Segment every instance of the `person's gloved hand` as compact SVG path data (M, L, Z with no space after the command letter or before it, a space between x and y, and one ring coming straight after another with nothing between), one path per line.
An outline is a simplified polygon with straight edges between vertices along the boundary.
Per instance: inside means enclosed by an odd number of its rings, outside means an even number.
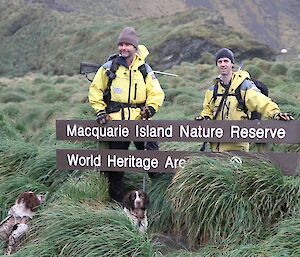
M195 118L196 121L206 120L210 120L211 118L208 116L203 116L199 115L196 117Z
M281 113L276 113L273 117L273 119L278 120L284 120L286 121L290 120L294 120L294 119L289 113L285 113L279 112Z
M110 118L109 114L107 114L105 110L102 110L97 113L96 122L100 125L106 124L108 120L111 120L111 116Z
M148 106L146 105L142 108L141 109L140 114L142 119L148 119L152 117L156 112L154 108L152 106Z

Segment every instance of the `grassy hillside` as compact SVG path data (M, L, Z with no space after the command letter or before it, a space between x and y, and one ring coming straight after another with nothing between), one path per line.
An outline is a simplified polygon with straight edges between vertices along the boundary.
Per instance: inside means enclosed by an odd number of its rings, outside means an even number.
M120 1L113 0L107 1L99 1L83 0L79 1L59 0L39 0L29 1L25 1L31 3L40 3L50 9L68 13L72 12L86 14L90 16L97 16L101 18L108 14L124 18L125 17L139 18L148 17L158 17L175 14L193 8L206 8L211 12L217 12L222 15L225 24L243 33L246 32L278 51L283 48L289 49L289 54L284 56L290 60L298 58L300 33L298 29L300 22L299 14L300 6L297 0L265 0L237 1L229 0L225 3L221 0L208 1L204 0L155 0L149 1L145 0L135 1L124 0Z
M207 62L207 54L213 55L219 47L227 46L236 52L237 60L256 57L271 59L274 53L270 48L240 33L234 32L228 27L224 26L222 18L215 13L210 13L202 9L198 9L160 18L134 19L108 15L99 17L71 12L60 12L50 9L38 4L27 4L21 0L12 2L5 0L0 2L0 35L2 39L0 43L0 75L20 76L30 72L39 72L45 74L63 75L61 74L72 75L78 73L78 65L81 60L88 60L103 63L110 54L116 52L116 40L119 32L125 26L135 26L140 36L140 42L148 47L150 51L149 62L156 68L169 68L184 61L203 63Z
M202 0L187 0L186 2L189 6L198 7L205 7L211 11L218 11L222 16L226 24L241 32L246 32L250 35L254 35L255 38L267 44L273 48L278 52L283 48L288 49L289 53L285 57L290 60L293 59L298 59L298 54L300 50L299 45L300 32L298 28L300 24L300 18L298 14L300 10L299 0L291 0L287 1L283 0L278 0L274 1L266 0L239 1L229 0L225 3L221 0L210 1Z
M35 1L43 4L47 7L54 10L69 12L82 13L92 16L97 16L101 17L108 14L124 18L125 17L159 17L165 15L173 14L187 9L186 5L183 0L160 1L155 0L153 1L142 0L138 1L122 0L123 1L111 0L110 1L106 0L99 1L85 0L81 1L77 0L72 1L64 0L38 0L40 1Z

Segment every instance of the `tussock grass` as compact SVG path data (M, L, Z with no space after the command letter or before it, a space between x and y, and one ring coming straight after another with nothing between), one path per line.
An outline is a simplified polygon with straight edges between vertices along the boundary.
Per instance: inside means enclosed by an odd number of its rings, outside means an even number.
M271 70L270 70L272 74L276 75L274 76L281 75L286 75L286 74L288 70L287 66L285 64L281 63L274 63L276 64L272 65Z
M2 111L3 115L10 117L13 117L14 118L18 116L20 112L20 111L16 106L14 103L10 103L6 105L5 106Z
M172 215L174 206L166 194L166 190L172 178L172 174L159 174L156 178L152 179L150 187L148 192L149 192L151 207L149 211L149 216L151 224L150 229L154 232L169 232L173 225L173 220Z
M42 184L26 176L24 176L20 174L10 174L12 175L8 175L4 176L0 175L0 219L3 220L7 215L7 213L10 208L14 203L18 195L23 192L28 191L33 191L39 193L44 193L48 192L48 188ZM1 244L1 239L0 242Z
M300 82L300 74L299 76L300 72L300 68L292 68L288 70L287 74L292 80L296 82Z
M4 175L18 172L19 171L24 168L24 164L29 160L37 155L37 147L34 145L29 144L24 142L20 140L13 140L5 139L7 140L2 140L0 146L0 175Z
M299 248L300 244L298 239L300 230L299 229L299 215L296 215L295 217L284 220L280 222L273 228L271 233L263 240L257 243L253 244L248 244L234 245L230 246L227 250L222 251L219 249L215 248L216 256L245 257L252 256L263 257L261 256L270 257L278 257L299 256L300 253ZM202 256L202 251L200 251L198 256Z
M108 183L106 178L103 173L98 172L94 171L87 171L81 176L76 178L70 177L68 181L62 185L56 196L65 197L69 198L76 202L89 201L106 202L109 200L108 189Z
M69 175L73 173L73 171L58 170L56 167L56 151L57 145L51 145L49 146L41 146L38 151L38 154L27 163L24 169L24 174L37 181L44 184L52 189L56 189L67 179Z
M216 243L234 242L241 240L248 240L255 236L257 236L270 226L283 217L288 214L293 214L299 205L299 181L296 182L284 181L282 174L274 166L267 162L261 162L254 166L252 162L246 162L237 170L227 161L214 160L209 158L193 158L183 169L177 171L168 190L172 202L175 207L175 230L177 234L186 231L189 243L193 246L208 241ZM189 226L192 219L193 221L193 226Z
M3 176L0 179L0 204L8 205L10 207L15 201L18 195L23 192L28 191L33 191L39 193L46 193L48 190L48 188L42 184L26 176L21 175L17 175L13 174L15 175Z
M20 135L15 127L1 114L0 115L0 139L3 140L9 139L12 140L18 139L21 140L21 135Z
M64 200L52 204L46 209L41 211L39 217L33 222L33 232L31 236L32 244L29 242L18 253L19 256L44 256L45 252L47 256L82 256L154 256L152 243L146 234L138 233L137 229L117 205L109 208L100 204L88 205L80 204Z
M2 93L0 98L0 102L2 103L15 102L22 102L26 100L26 98L21 94L6 92L8 93Z
M253 65L249 64L251 65L246 65L244 69L249 72L250 76L254 78L258 79L262 74L263 73L261 69L255 65Z

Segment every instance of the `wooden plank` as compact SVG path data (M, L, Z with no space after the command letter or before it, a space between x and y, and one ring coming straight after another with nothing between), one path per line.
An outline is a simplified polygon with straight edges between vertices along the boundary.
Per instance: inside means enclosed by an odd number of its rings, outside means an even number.
M56 120L56 138L60 140L81 141L85 140L96 141L169 141L200 142L208 141L209 142L239 142L262 143L283 143L296 144L300 143L300 121L288 121L266 120L259 121L255 120L247 121L217 121L213 120L207 121L183 121L179 120L141 121L110 121L103 126L99 126L95 121L89 120Z
M264 154L240 152L223 153L201 152L175 151L161 151L113 150L88 150L80 149L76 150L72 149L57 149L56 153L57 163L57 169L92 169L96 168L103 171L153 172L172 173L176 172L176 169L181 167L185 164L186 160L192 156L199 156L203 155L215 158L225 158L233 162L237 160L242 163L245 158L251 158L255 162L259 161L259 158L265 158L275 163L282 170L283 174L291 176L298 176L297 172L300 157L299 153L264 153Z

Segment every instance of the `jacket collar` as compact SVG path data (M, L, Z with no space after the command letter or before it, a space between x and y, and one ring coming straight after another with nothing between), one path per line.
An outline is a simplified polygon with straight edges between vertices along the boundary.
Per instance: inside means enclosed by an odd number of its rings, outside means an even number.
M242 84L245 79L251 79L249 73L247 71L239 70L241 71L233 72L232 77L230 83L230 85L232 89L236 89L240 84ZM218 83L224 87L221 82L221 79L220 74L216 79L215 77L214 83Z

